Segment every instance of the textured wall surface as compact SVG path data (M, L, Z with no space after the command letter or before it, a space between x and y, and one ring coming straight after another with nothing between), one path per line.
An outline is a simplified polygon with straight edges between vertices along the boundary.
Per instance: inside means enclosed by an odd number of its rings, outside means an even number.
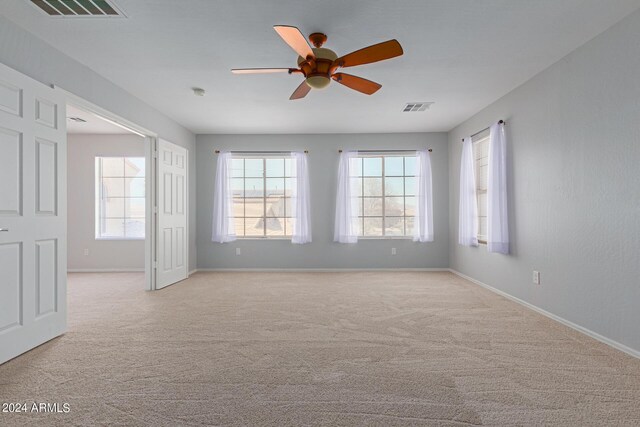
M127 156L144 157L145 140L135 135L104 135L70 134L68 138L68 246L68 268L72 270L97 269L113 270L124 269L144 269L144 257L145 253L144 240L95 240L95 156ZM85 249L89 249L89 255L84 254Z
M452 268L633 349L640 350L640 189L640 43L640 12L636 12L583 46L453 130L449 133L451 239L450 260ZM486 247L466 248L457 244L459 170L461 139L499 119L507 120L510 209L510 226L513 253L508 256L487 253ZM532 270L540 270L541 285L532 285Z
M197 135L198 205L198 268L383 268L400 267L409 268L448 267L448 158L446 133L424 133L420 134L342 134L320 135ZM336 244L333 240L337 171L339 155L337 149L412 149L433 148L432 158L433 172L435 241L428 243L414 243L410 239L374 240L361 239L357 244ZM313 243L305 245L294 245L288 240L239 240L233 243L219 244L211 242L213 191L217 157L213 152L217 150L309 150ZM235 256L235 247L241 248L242 256ZM397 255L391 256L391 247L397 248Z

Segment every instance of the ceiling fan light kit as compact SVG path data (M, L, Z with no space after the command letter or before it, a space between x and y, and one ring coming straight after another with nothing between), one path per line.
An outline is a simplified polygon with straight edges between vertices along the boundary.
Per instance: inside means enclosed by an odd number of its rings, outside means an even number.
M308 39L315 47L311 47L298 28L290 26L274 26L275 30L292 49L298 53L297 68L264 68L232 69L233 74L257 74L283 72L291 74L301 74L306 78L290 97L291 100L300 99L306 96L311 89L317 90L326 88L332 80L359 92L369 95L373 94L383 86L379 84L353 75L336 72L338 68L342 68L372 63L399 56L403 54L402 46L395 40L391 40L364 48L339 58L333 50L322 47L327 39L327 35L320 33L312 33Z

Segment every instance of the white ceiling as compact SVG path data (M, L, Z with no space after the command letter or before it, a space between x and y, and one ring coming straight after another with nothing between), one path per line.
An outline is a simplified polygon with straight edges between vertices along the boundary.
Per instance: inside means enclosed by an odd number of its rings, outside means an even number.
M67 132L73 134L130 134L132 133L120 127L106 121L100 117L70 105L67 105L66 111L67 121ZM70 117L83 119L86 122L78 122L69 119Z
M25 0L3 0L0 9L3 15L153 106L196 133L282 133L447 131L640 7L640 0L362 0L358 1L330 0L319 1L285 0L216 1L202 0L114 0L128 17L121 19L58 19L47 17ZM318 31L328 34L327 46L341 55L394 37L403 45L405 56L380 63L351 68L348 72L383 84L381 91L368 97L335 83L323 91L312 91L304 100L287 100L301 80L301 76L282 74L254 75L232 75L228 70L238 67L293 67L297 56L271 28L276 24L297 25L305 35ZM401 113L405 102L432 101L436 103L425 113ZM206 97L194 97L191 87L207 89Z

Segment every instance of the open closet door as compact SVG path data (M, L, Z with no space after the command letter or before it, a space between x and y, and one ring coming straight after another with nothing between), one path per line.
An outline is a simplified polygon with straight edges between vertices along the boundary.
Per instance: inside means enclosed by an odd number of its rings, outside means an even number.
M188 152L185 148L161 139L158 139L158 214L156 288L159 289L188 278L188 199Z
M66 166L66 112L64 95L0 63L0 364L65 332L67 315L66 302L67 221Z

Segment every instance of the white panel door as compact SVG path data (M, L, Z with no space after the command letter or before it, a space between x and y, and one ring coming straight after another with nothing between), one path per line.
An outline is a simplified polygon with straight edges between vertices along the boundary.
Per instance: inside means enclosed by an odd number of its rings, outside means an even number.
M188 278L188 232L187 228L188 214L188 150L172 143L159 139L158 144L158 216L156 288L156 290Z
M56 91L0 63L0 230L0 329L0 364L61 334L66 331L66 223L67 219L66 176L66 144L65 101L63 96Z

